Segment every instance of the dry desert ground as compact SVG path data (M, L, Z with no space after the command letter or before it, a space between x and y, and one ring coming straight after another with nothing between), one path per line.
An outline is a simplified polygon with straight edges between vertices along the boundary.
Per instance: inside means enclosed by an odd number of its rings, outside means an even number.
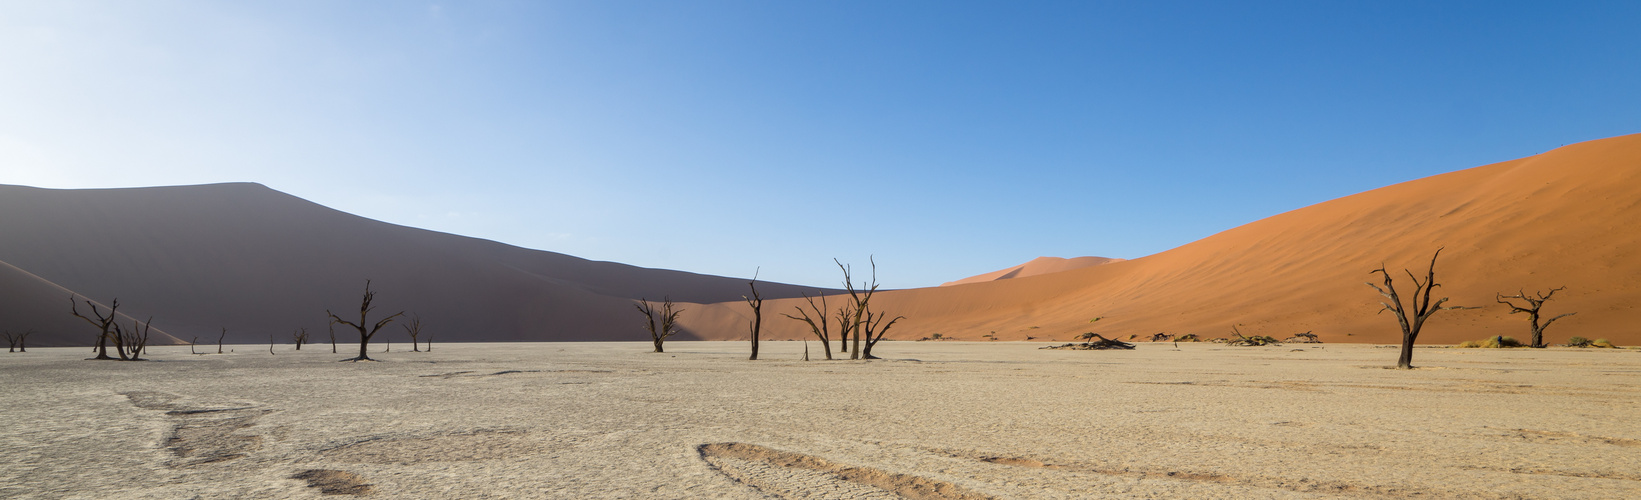
M326 493L391 498L881 498L900 494L916 498L1287 498L1346 497L1491 498L1637 498L1641 490L1641 352L1631 350L1520 349L1504 350L1417 349L1413 371L1394 370L1395 349L1338 344L1235 347L1211 344L1142 344L1133 351L1050 351L1033 343L883 342L877 361L801 361L802 342L766 342L762 361L747 362L745 342L672 342L665 354L651 353L647 342L443 344L430 353L409 353L398 343L376 363L340 363L328 346L231 346L231 354L189 355L189 347L154 347L150 362L91 362L86 348L41 348L0 357L0 498L319 498Z

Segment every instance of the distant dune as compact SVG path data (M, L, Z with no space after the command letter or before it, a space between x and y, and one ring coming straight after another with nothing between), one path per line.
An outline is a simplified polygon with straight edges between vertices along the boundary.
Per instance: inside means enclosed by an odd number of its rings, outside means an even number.
M1445 247L1437 264L1438 296L1451 296L1451 305L1482 306L1479 310L1445 311L1431 318L1420 343L1438 344L1497 335L1527 336L1526 319L1495 303L1495 293L1568 287L1544 307L1547 314L1578 312L1549 328L1547 342L1563 342L1568 336L1605 337L1626 345L1641 341L1641 232L1641 134L1574 144L1531 157L1414 180L1276 215L1152 256L1050 274L953 286L883 292L876 303L881 310L907 316L892 332L892 338L915 339L936 333L972 341L992 333L1005 340L1028 338L1066 340L1083 331L1147 337L1158 332L1224 337L1235 324L1245 333L1281 336L1312 330L1327 342L1399 342L1400 332L1392 315L1377 314L1380 297L1363 283L1376 278L1368 273L1382 265L1394 272L1404 293L1413 288L1402 269L1423 270L1437 249ZM730 303L696 307L685 313L685 322L713 338L736 338L746 307ZM770 337L802 338L808 334L797 322L783 319L764 323ZM765 311L792 311L795 300L766 302Z
M939 286L948 286L1027 277L1070 270L1123 261L1122 259L1089 256L1070 258L1071 259L1044 256L1036 258L1023 264L992 272L944 283Z
M1437 266L1438 296L1481 309L1443 312L1433 318L1420 342L1438 344L1498 335L1526 336L1525 319L1494 302L1495 293L1568 287L1544 308L1548 315L1577 312L1552 326L1546 341L1561 342L1572 335L1641 344L1641 166L1641 134L1569 145L1540 155L1409 181L1273 216L1158 254L1132 260L1046 258L938 287L882 292L874 303L879 310L906 316L889 337L910 340L939 333L950 339L1067 340L1082 332L1148 337L1157 332L1222 337L1236 324L1245 333L1278 336L1310 331L1329 342L1398 342L1395 318L1380 314L1369 271L1386 265L1410 293L1403 269L1422 270L1436 249L1446 247ZM683 338L742 339L746 334L745 280L603 262L384 223L336 211L254 184L65 191L0 185L0 311L1 329L38 329L34 345L88 344L95 335L67 314L65 300L70 290L100 302L120 298L123 313L154 320L170 339L208 338L229 327L229 342L262 342L306 326L318 340L326 338L324 311L355 308L365 279L374 279L379 313L402 310L421 314L434 337L443 341L638 340L646 337L630 304L637 298L670 296L685 305ZM801 324L778 316L793 309L801 293L837 293L833 290L764 283L766 339L805 338Z
M252 183L191 186L119 189L60 190L0 185L0 259L11 266L0 266L0 297L8 298L0 329L37 328L36 345L83 345L95 340L95 331L68 314L68 289L103 303L118 298L123 312L143 318L153 315L155 327L183 340L196 335L214 341L223 326L229 329L227 342L266 343L270 334L284 342L296 328L306 327L314 339L327 339L325 311L355 312L367 278L378 293L376 315L403 310L421 315L435 341L638 340L647 338L630 304L641 297L692 302L740 300L746 280L601 262L380 222L340 212ZM765 282L759 288L768 297L793 297L819 289ZM49 285L13 276L33 275ZM357 336L338 330L340 340Z

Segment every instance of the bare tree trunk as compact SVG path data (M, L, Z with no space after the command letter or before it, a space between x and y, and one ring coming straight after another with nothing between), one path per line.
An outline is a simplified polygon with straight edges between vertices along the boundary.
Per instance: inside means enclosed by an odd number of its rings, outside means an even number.
M275 355L274 346L275 344L274 335L270 333L270 342L269 347L270 355Z
M658 328L656 313L652 305L642 298L640 304L635 304L635 308L646 316L647 320L646 326L652 338L656 353L664 353L664 341L678 332L675 326L677 316L683 311L682 309L674 310L674 304L670 301L670 297L664 297L664 301L660 316L660 324Z
M368 344L370 340L380 329L389 324L396 318L403 315L403 311L394 314L380 320L367 330L366 324L370 324L367 319L368 313L372 310L371 303L376 293L370 290L370 280L367 280L360 308L360 319L357 323L343 319L328 310L326 311L331 320L332 325L337 324L343 324L355 328L360 336L360 353L358 357L345 359L341 361L373 361L368 355Z
M751 297L743 296L743 298L749 305L752 309L754 318L750 324L750 331L751 353L749 360L757 360L759 349L759 338L761 326L761 304L763 300L756 289L755 285L758 272L749 283L749 287L751 292Z
M1506 296L1496 293L1496 302L1512 307L1510 314L1521 313L1528 314L1532 337L1530 346L1536 348L1546 347L1543 341L1543 332L1550 324L1559 319L1577 313L1568 313L1560 315L1540 324L1540 311L1544 303L1551 299L1555 292L1566 289L1561 287L1550 290L1548 293L1536 292L1537 297L1527 295L1523 290L1518 290L1518 295ZM1527 306L1517 306L1511 299L1519 299L1528 302Z
M418 339L422 325L419 314L415 314L412 319L405 324L400 325L412 339L413 352L420 352L418 345Z
M117 327L116 332L122 339L121 343L129 356L121 356L127 358L131 361L139 361L141 356L146 349L146 346L149 339L149 333L151 326L152 317L150 317L146 323L139 323L134 320L132 332L127 334Z
M1413 346L1426 320L1436 312L1442 310L1465 309L1469 307L1455 306L1441 307L1449 298L1445 297L1431 302L1432 290L1440 285L1434 281L1434 267L1441 248L1434 254L1425 278L1422 282L1411 271L1407 272L1415 287L1412 303L1405 306L1394 288L1391 276L1383 267L1370 272L1383 275L1384 284L1382 288L1370 282L1365 284L1375 289L1391 302L1379 302L1383 307L1380 312L1389 311L1395 314L1403 333L1403 340L1397 367L1403 369L1412 369L1411 361Z
M871 315L870 300L879 286L876 280L875 259L871 259L872 267L871 283L862 284L862 288L857 289L852 281L851 268L834 259L844 275L844 283L853 303L844 331L854 334L854 349L849 359L862 359L862 322Z
M840 333L839 344L839 354L846 354L849 352L848 343L851 330L851 323L849 320L852 315L847 306L841 306L836 314L836 318Z
M803 321L811 328L812 334L816 336L822 346L827 360L832 360L830 340L828 311L826 305L826 296L820 295L821 302L818 306L810 295L803 294L811 310L816 314L812 317L801 305L794 307L802 316L794 316L790 314L782 313L785 317L799 321ZM807 351L807 338L805 340Z
M225 338L226 332L226 328L223 326L221 334L219 337L218 350L217 354L223 354L223 342Z
M195 352L195 345L197 345L197 337L196 335L190 343L190 348L191 354L196 355L200 353Z
M107 355L107 343L113 333L115 327L116 313L119 304L117 298L111 302L110 311L106 317L101 314L95 303L85 300L98 320L93 320L77 312L76 297L71 294L71 314L99 328L100 332L96 346L97 355L92 359L101 360L108 360L115 359ZM122 348L116 344L117 352L121 355L120 359L126 359ZM115 337L116 342L121 340Z
M883 337L896 321L905 318L901 315L889 320L887 324L882 323L888 314L882 313L870 316L870 313L865 323L866 343L862 353L863 359L879 359L871 354L872 349Z

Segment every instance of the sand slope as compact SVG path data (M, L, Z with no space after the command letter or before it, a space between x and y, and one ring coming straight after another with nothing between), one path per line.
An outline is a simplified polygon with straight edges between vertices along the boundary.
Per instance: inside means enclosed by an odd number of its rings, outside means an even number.
M180 338L215 338L222 326L229 329L228 342L266 342L270 334L284 340L297 327L307 327L315 338L326 338L325 310L356 311L366 278L373 280L379 313L406 310L421 314L429 333L447 340L602 340L646 338L631 307L632 299L670 295L676 300L702 302L738 300L746 287L744 280L594 261L483 240L394 225L343 213L253 183L123 189L61 190L0 186L0 258L22 270L104 302L117 297L133 316L155 316L155 323ZM767 297L791 297L810 288L767 282L760 287ZM31 318L68 317L65 304L24 312ZM48 304L65 301L66 294L52 291ZM24 286L7 279L0 289ZM10 319L6 321L43 322L48 319ZM85 332L64 332L75 339Z
M108 302L84 296L0 260L0 307L0 317L5 319L0 329L18 334L33 331L25 340L25 346L48 346L87 345L95 342L98 332L97 328L70 314L69 297L74 296L79 298L79 311L87 317L96 318L83 300L92 300L106 314ZM148 329L151 344L174 344L179 340L166 332L161 323ZM139 319L125 314L124 303L116 313L120 325L130 328ZM42 311L52 312L45 315Z
M914 339L936 333L973 340L992 332L1004 339L1065 339L1088 330L1123 336L1166 332L1224 336L1238 323L1244 332L1279 336L1312 330L1327 341L1399 342L1400 333L1391 315L1377 315L1379 295L1363 284L1382 263L1397 274L1399 286L1412 290L1403 269L1423 270L1437 248L1446 247L1438 264L1439 296L1452 296L1451 305L1487 306L1478 310L1441 312L1429 322L1421 343L1448 343L1500 334L1526 336L1525 318L1495 303L1495 292L1568 287L1544 308L1546 313L1578 312L1550 328L1547 341L1560 342L1570 335L1610 338L1624 345L1641 342L1641 198L1641 134L1569 145L1540 155L1410 181L1273 216L1162 253L1133 260L1044 275L955 286L885 292L877 299L881 309L907 316L891 336ZM699 331L735 332L746 312L732 303L696 307L684 316ZM807 334L785 318L770 324L773 336ZM791 300L766 303L766 310L792 311Z
M1071 258L1049 257L1045 256L1036 258L1023 264L992 272L944 283L940 287L1026 277L1077 269L1115 262L1121 262L1123 259L1088 256Z

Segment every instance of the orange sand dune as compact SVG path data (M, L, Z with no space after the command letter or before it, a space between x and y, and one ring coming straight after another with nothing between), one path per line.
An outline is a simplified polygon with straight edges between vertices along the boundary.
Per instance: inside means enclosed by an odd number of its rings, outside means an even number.
M1278 336L1311 330L1329 342L1399 342L1400 332L1392 315L1377 315L1379 296L1363 282L1377 278L1368 272L1383 265L1395 272L1404 294L1413 288L1402 269L1422 271L1438 248L1445 247L1437 266L1438 296L1451 296L1451 305L1484 306L1478 310L1442 311L1429 322L1420 343L1448 343L1496 335L1527 336L1526 318L1494 302L1495 293L1568 287L1544 308L1547 315L1577 311L1548 329L1546 342L1561 342L1571 335L1608 338L1620 344L1641 344L1641 139L1641 135L1630 135L1571 145L1531 157L1414 180L1276 215L1153 256L1044 275L955 286L883 292L874 302L881 309L906 316L890 337L909 340L937 333L972 341L992 332L1004 340L1028 338L1064 340L1087 330L1122 337L1167 332L1222 337L1236 324L1245 333ZM731 303L693 306L684 316L685 324L708 339L744 338L745 305ZM796 322L781 318L765 322L767 338L801 338L808 333ZM767 301L765 311L793 311L794 300Z
M1023 264L992 272L944 283L939 286L948 286L1027 277L1088 267L1115 262L1121 262L1123 259L1088 256L1071 258L1070 259L1044 256L1036 258Z

